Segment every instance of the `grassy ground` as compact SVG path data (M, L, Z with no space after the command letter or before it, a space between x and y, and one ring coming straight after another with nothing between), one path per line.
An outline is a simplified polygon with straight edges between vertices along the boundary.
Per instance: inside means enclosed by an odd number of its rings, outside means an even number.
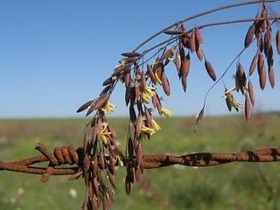
M144 175L140 183L134 185L130 196L125 195L124 184L124 177L125 171L122 167L118 169L117 186L117 202L113 204L112 209L168 209L172 210L179 209L234 209L238 210L255 209L280 209L280 181L278 177L280 169L279 163L254 164L246 163L232 163L225 165L203 168L181 167L177 166L150 170L145 170ZM244 150L271 147L280 147L280 117L276 115L255 115L250 122L246 122L243 117L205 117L199 131L193 135L194 118L180 118L158 119L162 128L159 133L153 136L151 140L144 142L145 154L151 153L156 154L164 153L173 154L183 154L197 152L235 152ZM55 209L59 210L70 209L79 209L82 203L84 195L84 184L82 179L77 181L68 181L66 177L52 177L47 183L41 184L39 176L0 171L0 203L1 209L19 209L23 210L36 209ZM36 143L40 142L51 148L61 145L69 145L80 146L82 142L83 129L88 120L80 119L31 119L29 120L0 120L0 160L15 160L32 156L39 154L34 149ZM127 119L110 119L119 136L121 142L124 147L125 132ZM76 197L73 192L77 193Z

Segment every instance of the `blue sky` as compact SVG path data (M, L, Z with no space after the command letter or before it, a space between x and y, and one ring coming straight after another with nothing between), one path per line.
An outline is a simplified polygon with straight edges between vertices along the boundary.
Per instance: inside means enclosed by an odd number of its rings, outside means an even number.
M226 1L220 0L204 1L200 0L192 1L181 0L161 2L144 0L140 1L99 1L49 0L45 1L31 0L2 0L0 4L0 92L1 96L0 111L0 118L19 117L83 117L84 113L75 114L78 107L85 102L98 96L102 88L102 83L112 72L122 53L133 49L141 42L161 29L181 19L205 10L236 1L230 0ZM199 62L194 54L187 93L183 92L174 68L170 68L168 74L172 88L171 97L165 97L163 102L164 106L172 110L175 115L194 115L198 113L202 106L205 93L213 83L208 77L204 69L203 63ZM206 28L202 32L205 40L203 47L207 57L213 65L218 76L222 74L232 59L243 48L243 42L249 23L229 26ZM219 20L224 20L238 18L255 17L257 6L247 6L243 8L233 9L204 17L188 23L189 27ZM280 103L279 96L279 84L273 90L267 85L266 91L259 91L257 76L253 78L257 96L255 111L271 110L278 110ZM221 97L224 89L222 84L218 84L210 93L206 110L206 114L223 114L228 113L224 101ZM123 88L120 84L111 100L118 105L114 115L126 115L127 111L123 99ZM256 49L251 46L247 53L242 56L241 61L246 68L250 64L250 60ZM233 67L224 79L229 88L234 84L232 77L234 73ZM280 56L275 54L275 62L276 80L278 77ZM279 3L275 3L274 7L279 14Z

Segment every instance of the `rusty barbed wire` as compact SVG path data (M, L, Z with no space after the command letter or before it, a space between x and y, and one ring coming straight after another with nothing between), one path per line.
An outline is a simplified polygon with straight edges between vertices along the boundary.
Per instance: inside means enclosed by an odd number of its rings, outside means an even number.
M35 149L39 151L43 155L40 155L17 161L5 162L0 161L0 170L17 172L42 175L41 182L46 182L51 175L73 175L68 179L76 179L83 175L85 176L83 168L88 167L84 160L85 158L81 146L75 150L73 147L69 146L56 147L52 153L42 144L38 144ZM178 164L179 165L195 167L206 167L224 164L234 162L271 162L280 161L280 148L267 148L255 150L245 151L237 153L213 153L207 152L182 155L143 155L143 169L152 169L174 165ZM124 157L123 156L122 161L124 167L130 160L133 164L136 160L136 156L129 160ZM48 166L44 167L39 167L34 164L48 162ZM105 161L109 161L109 155L105 155ZM97 159L99 167L101 164L100 159ZM120 166L119 162L116 162L115 167ZM63 156L59 156L56 154L63 154ZM71 165L67 167L64 165ZM70 166L75 164L76 166Z

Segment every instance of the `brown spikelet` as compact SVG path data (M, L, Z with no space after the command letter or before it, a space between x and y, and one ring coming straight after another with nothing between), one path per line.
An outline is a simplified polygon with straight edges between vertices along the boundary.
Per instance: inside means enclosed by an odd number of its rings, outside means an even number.
M250 47L248 46L252 43L254 36L256 28L255 24L252 24L249 28L246 34L244 42L244 46L245 48Z
M129 107L129 111L130 121L133 123L137 122L136 121L136 113L133 105L130 105Z
M248 95L246 93L245 100L245 114L246 120L249 120L251 115L251 106Z
M264 54L260 53L258 55L258 61L257 66L259 75L262 73L259 73L263 70L264 64L264 60L263 55Z
M257 38L257 46L259 51L262 52L263 52L263 50L264 46L262 33L258 33Z
M122 56L129 57L137 57L141 55L142 54L132 51L134 52L125 52L121 54Z
M259 80L260 88L263 90L265 88L266 82L266 69L264 65L263 66L262 68L259 72Z
M161 114L161 110L162 106L160 100L160 99L157 93L156 94L152 96L152 103L155 109L156 108L157 109L159 114Z
M157 59L158 61L162 61L168 58L172 58L174 54L175 47L172 47L168 49L161 55L161 57Z
M272 38L272 30L270 29L266 31L264 35L264 52L265 56L269 56L268 55L271 48Z
M113 80L112 77L107 78L105 81L104 81L102 85L105 86L106 86L112 83Z
M103 107L108 101L109 99L109 95L107 94L103 94L105 95L102 95L93 102L90 107L87 113L86 112L86 116L87 116L93 111L97 109L99 109Z
M201 46L200 44L196 50L196 53L199 60L202 61L202 60L204 56L204 54Z
M185 91L186 93L187 87L187 77L182 77L181 80L182 85L184 93Z
M145 89L146 87L146 76L144 72L142 72L141 75L141 81L142 89Z
M271 66L273 65L269 66L268 71L268 75L270 84L273 89L275 86L275 75L273 66Z
M191 52L194 52L196 49L196 39L195 34L196 36L195 31L195 29L193 29L190 36L189 45L190 45L189 48Z
M128 174L125 179L125 186L126 194L129 195L130 195L131 191L131 183L129 179L129 178Z
M204 62L205 66L205 67L207 71L207 72L213 81L217 80L216 79L216 75L214 69L209 61L205 59L205 64Z
M196 120L194 132L196 132L198 129L204 114L204 108L205 108L204 106L196 117Z
M181 35L185 32L182 30L175 29L171 29L169 30L165 30L164 33L168 35Z
M280 56L280 29L278 29L276 35L276 46L277 52Z
M240 90L241 90L242 94L244 94L246 83L246 77L244 69L241 63L238 63L237 68L237 70L235 76L235 80L237 92Z
M189 53L184 57L183 62L181 68L180 74L179 77L181 76L182 77L187 77L189 73L191 61L190 58L190 53Z
M249 96L252 106L254 106L255 102L255 98L254 89L251 81L249 79L248 86L248 92Z
M195 33L196 42L200 44L204 43L203 42L203 37L201 32L199 28L195 27L194 29Z
M154 85L155 83L156 85L156 78L152 68L150 64L149 66L147 63L147 74L150 79Z
M174 60L176 67L178 75L180 74L180 71L182 63L181 57L179 51L180 50L177 50L175 56L175 60Z
M164 91L167 96L171 95L170 94L170 84L168 79L165 73L163 71L162 73L161 79L162 83L162 86Z
M76 112L78 113L83 111L89 107L93 102L92 100L91 100L87 102L82 105Z
M128 72L125 72L124 78L125 86L126 88L130 87L131 80L131 76L130 71L126 71Z
M255 70L257 66L258 62L259 55L259 51L258 51L253 58L250 65L249 72L249 76L251 76Z

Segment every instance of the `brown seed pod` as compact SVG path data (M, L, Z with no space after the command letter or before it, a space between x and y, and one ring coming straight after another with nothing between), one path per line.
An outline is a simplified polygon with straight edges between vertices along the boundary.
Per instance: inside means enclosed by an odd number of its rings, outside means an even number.
M199 60L202 61L204 56L204 54L201 46L200 44L196 50L196 53Z
M264 45L262 33L258 33L257 38L257 46L259 51L262 52L263 52Z
M270 84L273 89L275 86L275 75L273 66L269 66L268 69L268 75Z
M162 82L162 86L164 91L167 96L169 96L171 91L170 88L170 84L168 79L165 73L166 72L162 72L161 80Z
M245 114L246 120L249 120L251 116L251 105L249 99L249 98L246 93L245 98Z
M131 192L131 183L129 179L128 174L125 179L125 187L126 193L128 196Z
M200 29L196 27L194 28L196 41L200 46L203 42L203 37Z
M265 88L266 82L266 69L264 65L263 64L263 68L259 71L259 80L260 88L263 90Z
M127 150L129 158L132 158L134 154L134 147L133 142L131 137L129 136L128 140L126 141L128 141L127 146Z
M100 169L102 169L102 170L106 168L105 160L104 153L101 151L100 150L98 157L98 161L100 165Z
M272 46L271 46L268 52L267 57L267 65L269 66L273 66L274 61L273 54L273 50Z
M82 105L76 112L78 113L83 111L89 107L93 102L93 100L91 100L87 102Z
M182 65L181 57L178 49L175 54L175 60L174 61L178 75L180 74L181 65Z
M110 182L113 188L116 189L115 176L112 174L111 174L109 170L105 170L107 171L107 175Z
M186 93L187 87L187 78L186 77L182 77L181 80L182 85L184 93L185 91Z
M258 62L259 55L260 53L258 50L251 62L249 70L249 76L251 76L255 70L257 66Z
M164 33L168 35L181 35L185 32L183 30L177 29L168 29L170 30L165 30Z
M272 30L270 29L266 31L264 35L264 53L266 57L268 55L272 45Z
M137 57L141 55L142 54L132 51L134 52L126 52L121 54L122 56L129 57Z
M133 105L130 105L129 107L129 111L130 121L133 123L137 122L136 121L136 113Z
M106 86L112 83L113 80L112 77L107 78L105 81L104 81L102 85L105 86Z
M205 67L207 71L207 72L213 81L217 80L216 79L216 75L214 69L209 61L205 59L205 64L204 62L205 66Z
M160 99L157 93L156 94L152 96L152 103L155 109L156 108L157 109L159 114L161 114L161 110L162 106L160 100Z
M183 62L181 66L181 70L180 73L179 78L182 77L187 77L189 73L191 61L190 58L190 53L189 53L184 57Z
M88 155L86 153L83 160L83 168L84 174L88 172L90 168L90 159Z
M140 135L141 131L142 122L142 118L143 118L141 114L139 113L138 117L136 121L135 131L138 137Z
M152 68L150 64L149 66L147 63L147 74L150 79L154 85L155 83L156 85L156 78Z
M276 48L279 55L280 55L280 29L278 29L276 35Z
M172 47L168 49L161 55L161 57L157 59L158 61L162 61L168 58L172 58L174 54L175 47Z
M144 72L142 70L141 77L141 88L144 89L146 88L146 76Z
M126 88L130 87L131 80L131 76L130 71L126 71L128 72L125 72L124 77L125 86Z
M254 36L256 28L255 24L252 24L249 28L246 34L244 42L244 46L245 48L250 47L248 46L252 43Z
M196 50L196 39L195 28L194 28L191 33L189 43L190 44L189 48L192 53Z
M264 64L264 60L263 55L264 54L260 53L258 55L258 62L257 66L258 70L258 74L260 75L262 70L263 70Z
M194 132L196 132L199 127L200 124L204 114L204 108L205 108L204 106L196 117L196 120Z
M142 166L143 160L143 151L142 144L143 143L139 142L136 148L136 167L138 167Z
M251 81L249 79L248 86L248 90L249 96L252 106L254 106L255 102L255 98L254 89Z

